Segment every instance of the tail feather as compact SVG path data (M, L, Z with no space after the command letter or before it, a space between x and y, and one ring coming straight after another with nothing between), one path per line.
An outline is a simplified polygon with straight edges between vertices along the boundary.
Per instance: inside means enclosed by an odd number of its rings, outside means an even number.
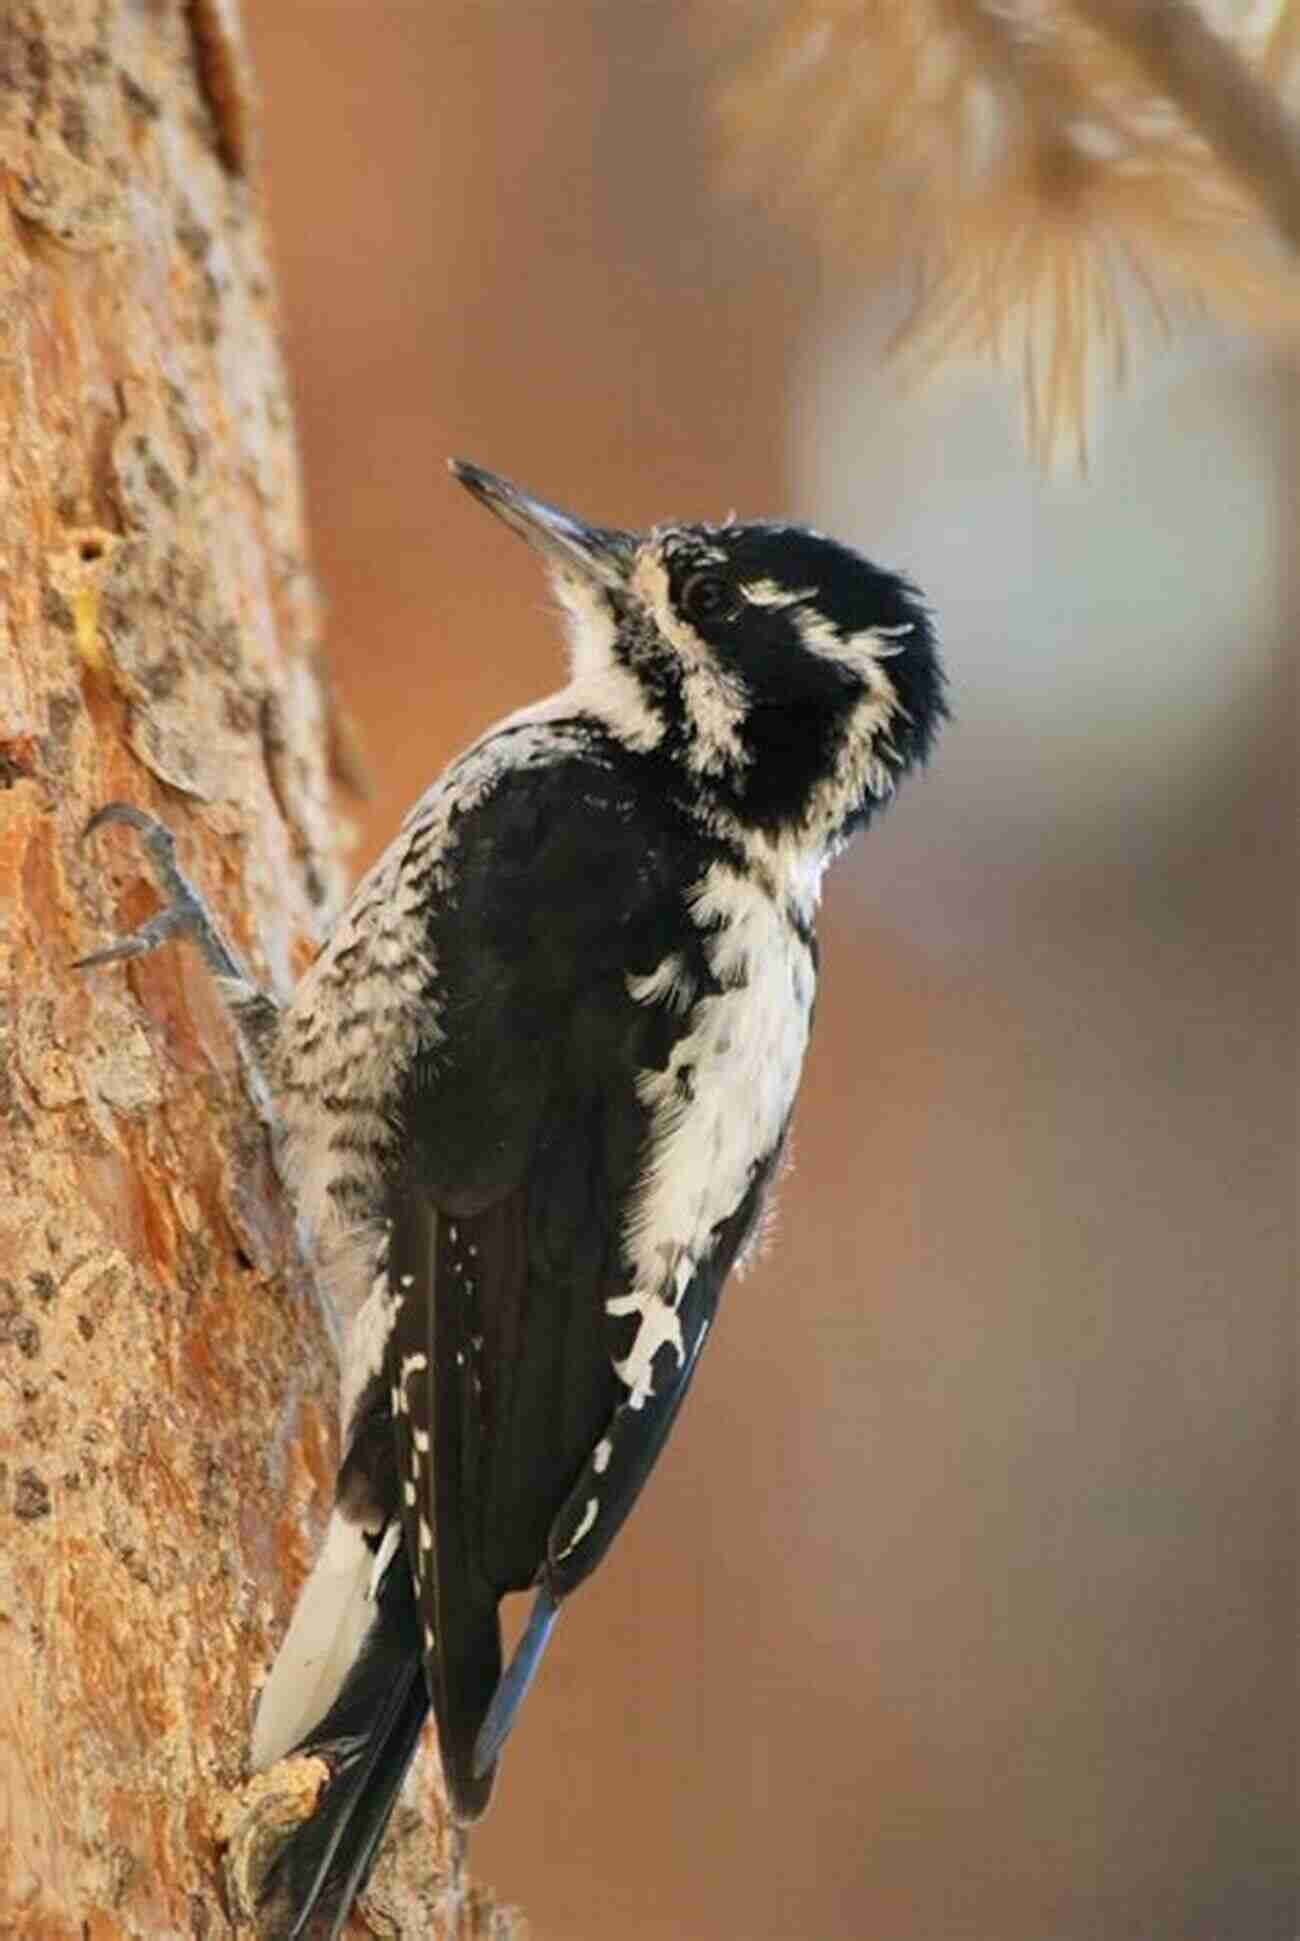
M397 1550L378 1588L370 1629L330 1708L295 1750L324 1757L332 1775L316 1812L291 1835L274 1862L263 1889L263 1913L276 1932L297 1941L318 1913L332 1914L331 1937L340 1934L353 1900L363 1888L416 1748L429 1709L412 1577L403 1551Z
M253 1730L252 1766L261 1771L302 1743L333 1705L376 1617L372 1586L376 1558L361 1528L334 1510L319 1557L301 1591L288 1629L260 1698Z
M476 1779L491 1774L523 1700L531 1686L559 1611L559 1603L547 1582L539 1586L526 1630L517 1647L507 1670L500 1678L474 1742L473 1771Z
M319 1868L316 1876L320 1889L337 1909L329 1941L338 1941L355 1898L366 1885L407 1771L416 1750L430 1707L421 1687L409 1696L382 1749L382 1762L371 1760L368 1773L357 1781L358 1806L348 1823L348 1851L353 1856L346 1875L335 1889L327 1869Z

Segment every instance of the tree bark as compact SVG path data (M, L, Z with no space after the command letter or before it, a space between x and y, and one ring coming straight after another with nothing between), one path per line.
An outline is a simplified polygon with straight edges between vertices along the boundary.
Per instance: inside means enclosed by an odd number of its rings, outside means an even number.
M255 128L237 22L227 0L10 0L0 17L0 1058L0 1934L46 1941L229 1935L236 1927L221 1875L221 1845L251 1809L240 1794L253 1700L328 1509L335 1459L335 1352L219 995L188 946L79 976L70 962L148 915L157 900L139 846L126 831L79 839L93 809L124 797L160 816L254 974L283 991L309 960L344 893L344 855L329 805L331 722L255 167ZM454 1881L430 1773L425 1820L405 1809L357 1933L506 1934L509 1921Z

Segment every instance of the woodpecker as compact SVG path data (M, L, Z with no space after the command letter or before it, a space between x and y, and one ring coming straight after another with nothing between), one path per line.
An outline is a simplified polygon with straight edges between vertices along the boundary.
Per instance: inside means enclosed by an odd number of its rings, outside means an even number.
M912 584L815 531L782 523L666 524L643 534L586 524L471 463L452 461L454 477L541 553L568 624L569 684L490 729L420 798L285 1006L256 989L222 942L160 824L118 803L92 822L128 821L143 833L170 901L150 924L82 962L130 957L188 931L221 979L279 1109L286 1172L335 1289L355 1314L342 1363L342 1461L327 1536L258 1704L252 1761L263 1768L294 1749L322 1755L332 1774L321 1803L280 1854L267 1889L283 1931L298 1936L323 1912L337 1934L366 1879L430 1707L453 1815L470 1823L486 1808L500 1754L562 1604L601 1561L637 1498L686 1395L728 1274L743 1257L782 1155L812 1019L817 966L814 926L825 867L928 753L946 706L930 616ZM532 1589L532 1616L510 1664L502 1665L498 1603Z

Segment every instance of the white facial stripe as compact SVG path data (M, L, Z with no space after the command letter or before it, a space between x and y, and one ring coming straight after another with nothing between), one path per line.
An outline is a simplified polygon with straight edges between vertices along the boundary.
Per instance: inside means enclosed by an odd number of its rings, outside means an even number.
M687 717L694 734L687 751L687 761L699 774L718 774L746 764L749 758L739 731L747 710L744 686L720 666L712 650L674 610L669 595L668 575L662 554L672 542L642 548L630 584L659 634L672 646L681 668ZM694 556L704 558L704 551L696 551Z
M883 659L897 657L906 651L905 645L884 644L896 641L901 642L915 631L915 623L910 621L887 626L882 625L872 629L873 634L881 644L876 649L877 659Z
M844 636L825 617L808 607L802 607L792 616L805 650L852 670L867 691L853 711L843 745L844 752L836 772L818 793L818 819L833 831L866 794L881 800L892 792L895 777L888 758L898 756L889 736L891 722L902 713L897 690L881 663L904 650L893 643L913 630L913 623L869 628Z
M839 829L868 795L881 802L893 792L895 775L886 756L897 758L897 752L889 738L889 725L899 710L893 685L877 668L874 682L853 712L840 766L818 796L817 810L824 826L831 832ZM884 688L886 698L872 691L877 681Z
M791 589L769 579L740 583L739 591L750 604L774 610L781 610L802 604L815 596L816 588Z
M898 654L901 649L887 643L912 630L911 623L887 628L874 627L845 635L813 607L802 604L792 617L801 642L807 651L831 662L848 667L871 685L871 674L880 672L880 661ZM890 696L894 694L892 683L884 682Z

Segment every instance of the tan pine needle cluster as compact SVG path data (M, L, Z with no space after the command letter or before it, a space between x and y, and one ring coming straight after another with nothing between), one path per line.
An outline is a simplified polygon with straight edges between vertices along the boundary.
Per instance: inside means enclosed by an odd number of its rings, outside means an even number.
M904 279L913 300L900 340L924 368L966 352L1020 367L1029 442L1040 459L1070 445L1083 461L1090 390L1097 378L1122 379L1131 319L1140 310L1167 331L1171 304L1191 300L1236 323L1287 336L1300 330L1300 134L1288 126L1277 102L1300 62L1300 0L1279 0L1266 21L1221 9L1213 27L1185 0L784 0L731 73L721 103L732 178L813 228L832 256L881 283ZM1158 36L1149 33L1151 5L1163 7Z

